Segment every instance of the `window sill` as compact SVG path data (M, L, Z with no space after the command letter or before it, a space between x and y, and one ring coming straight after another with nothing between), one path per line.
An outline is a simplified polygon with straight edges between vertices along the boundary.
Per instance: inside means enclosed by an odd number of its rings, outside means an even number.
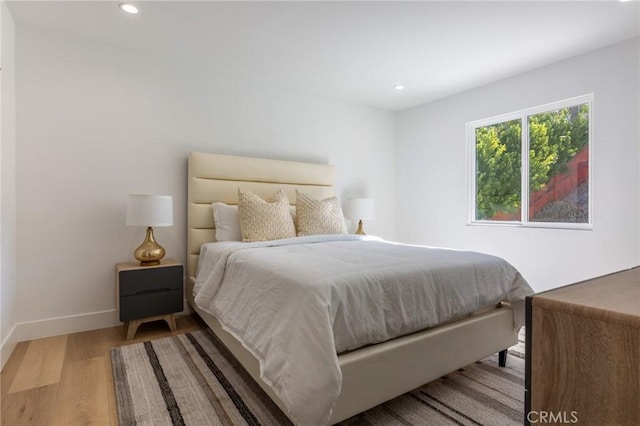
M593 230L593 224L589 223L564 223L542 222L518 222L496 221L471 221L466 224L469 226L478 226L501 227L524 228L556 229L571 230L578 230L589 231Z

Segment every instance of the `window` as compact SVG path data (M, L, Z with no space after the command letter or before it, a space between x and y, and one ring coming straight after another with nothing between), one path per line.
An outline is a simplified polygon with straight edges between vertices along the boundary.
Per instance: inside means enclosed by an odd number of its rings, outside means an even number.
M514 224L532 226L590 228L591 223L590 168L590 149L593 95L579 97L467 124L471 163L471 223Z

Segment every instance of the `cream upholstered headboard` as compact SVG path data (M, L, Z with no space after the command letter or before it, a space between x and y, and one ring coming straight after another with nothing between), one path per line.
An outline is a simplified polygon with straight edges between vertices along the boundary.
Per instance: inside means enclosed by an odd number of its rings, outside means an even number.
M291 204L295 204L295 190L299 189L319 199L334 196L334 167L330 165L214 154L208 153L190 153L188 164L187 267L187 277L195 277L201 244L215 241L215 233L212 204L217 201L235 205L237 201L237 188L240 186L253 192L264 198L268 198L279 189L283 189L287 194Z

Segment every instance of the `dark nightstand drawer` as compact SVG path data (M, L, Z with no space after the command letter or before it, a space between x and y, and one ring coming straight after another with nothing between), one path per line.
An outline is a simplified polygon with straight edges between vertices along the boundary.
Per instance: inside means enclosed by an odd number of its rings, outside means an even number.
M183 293L182 288L170 290L166 289L154 290L144 293L128 296L122 296L120 299L120 321L124 322L137 319L179 312L183 310Z
M169 315L183 310L183 266L169 259L165 264L154 266L144 267L134 264L117 264L117 290L119 306L119 319L123 322L162 315Z
M182 290L183 286L183 269L181 265L171 266L142 269L119 271L119 293L121 297L143 294L148 292L162 290Z

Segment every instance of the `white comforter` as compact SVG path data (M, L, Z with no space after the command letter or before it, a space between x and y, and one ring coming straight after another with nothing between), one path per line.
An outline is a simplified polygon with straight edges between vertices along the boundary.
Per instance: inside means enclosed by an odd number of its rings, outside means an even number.
M298 424L313 426L327 423L341 388L341 374L336 353L371 343L380 342L468 314L504 301L511 302L515 311L514 328L523 325L523 298L533 292L515 268L500 258L478 253L396 244L374 238L349 235L304 237L257 243L221 242L202 245L194 293L196 304L217 317L224 328L236 337L260 362L261 376L275 391Z

